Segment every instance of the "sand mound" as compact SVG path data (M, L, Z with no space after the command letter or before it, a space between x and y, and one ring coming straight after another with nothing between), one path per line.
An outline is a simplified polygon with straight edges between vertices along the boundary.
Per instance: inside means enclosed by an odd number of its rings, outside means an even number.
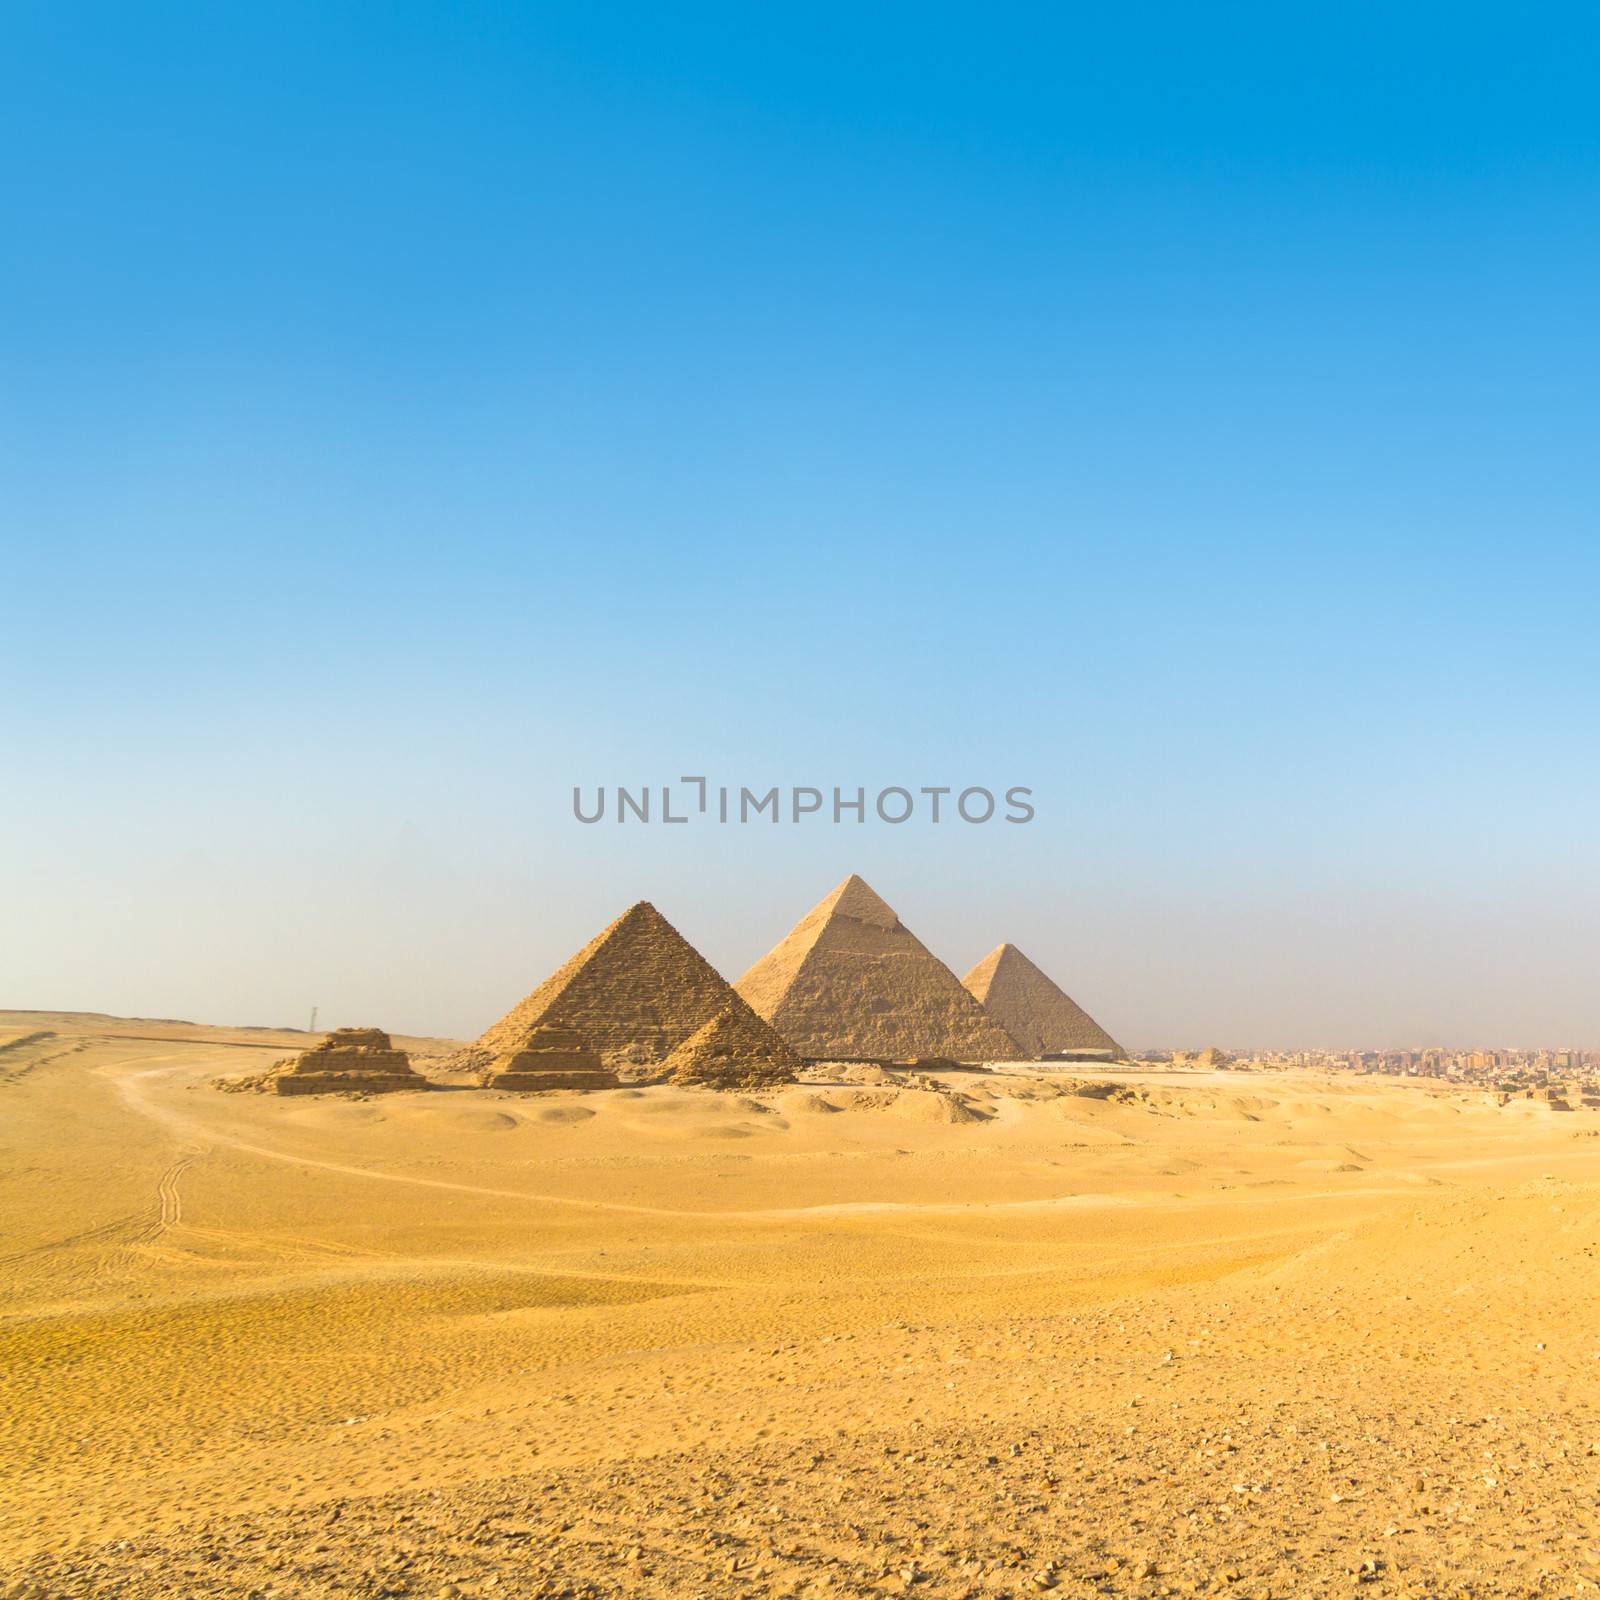
M345 1126L367 1126L388 1121L386 1112L373 1105L346 1099L333 1101L317 1101L284 1109L282 1120L291 1125L310 1128L337 1128Z
M790 1116L829 1115L837 1113L840 1108L824 1097L812 1091L800 1090L783 1096L778 1103L783 1112Z
M1078 1053L1119 1058L1127 1056L1123 1048L1019 949L1006 942L997 948L962 979L963 985L1032 1058Z
M977 1123L988 1119L957 1096L924 1089L905 1089L895 1096L889 1108L896 1116L913 1122L951 1125Z
M800 1062L776 1032L746 1007L722 1011L674 1051L665 1062L666 1074L676 1083L723 1089L758 1089L794 1082Z
M431 1097L426 1106L416 1108L419 1114L416 1125L436 1125L441 1122L449 1129L462 1132L485 1133L506 1132L519 1126L519 1118L509 1113L493 1110L481 1105L440 1106L436 1101L442 1097Z
M736 989L802 1057L812 1060L903 1060L942 1057L957 1061L1014 1060L1025 1052L901 922L893 910L860 878L852 874L802 920L790 934L737 982Z
M256 1087L283 1095L327 1093L380 1093L428 1088L427 1080L414 1072L405 1053L394 1048L388 1034L378 1028L343 1028L329 1033L319 1045L295 1058L278 1064L260 1079L247 1083L242 1080L229 1087Z
M596 1113L588 1107L575 1105L555 1105L540 1110L533 1114L538 1122L550 1124L576 1124L593 1118Z
M515 1092L538 1092L563 1089L584 1090L618 1087L617 1075L604 1067L598 1054L587 1046L582 1036L572 1028L546 1022L532 1025L515 1049L497 1059L480 1077L484 1087Z
M453 1060L458 1069L488 1070L500 1058L522 1049L532 1029L541 1024L574 1030L607 1069L651 1070L723 1011L748 1012L748 1005L650 903L640 901L618 918Z

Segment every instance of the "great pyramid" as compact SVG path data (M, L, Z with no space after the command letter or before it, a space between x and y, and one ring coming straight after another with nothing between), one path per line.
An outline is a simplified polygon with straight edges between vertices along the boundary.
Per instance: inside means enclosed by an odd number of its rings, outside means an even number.
M818 905L776 947L747 971L734 988L778 1031L798 1055L809 1060L913 1060L935 1058L970 1061L1018 1059L1026 1053L900 921L897 915L860 877L852 874Z
M453 1060L452 1066L483 1071L519 1050L538 1024L574 1030L608 1069L657 1067L707 1023L730 1009L753 1027L768 1030L727 983L650 903L642 901L631 907Z
M413 1070L406 1054L394 1048L388 1034L377 1028L342 1028L329 1033L316 1047L271 1069L260 1082L281 1095L339 1092L375 1093L428 1089L429 1081Z
M802 1063L774 1030L743 1006L738 1012L727 1008L668 1056L664 1070L675 1082L721 1089L756 1089L793 1082Z
M1123 1058L1127 1052L1018 948L1008 943L1000 945L966 975L962 983L1007 1030L1033 1059L1055 1055L1090 1054Z
M577 1030L552 1024L538 1024L532 1027L515 1050L497 1059L480 1077L484 1087L519 1092L534 1092L557 1089L593 1089L619 1086L617 1075L603 1065L598 1054L588 1047Z

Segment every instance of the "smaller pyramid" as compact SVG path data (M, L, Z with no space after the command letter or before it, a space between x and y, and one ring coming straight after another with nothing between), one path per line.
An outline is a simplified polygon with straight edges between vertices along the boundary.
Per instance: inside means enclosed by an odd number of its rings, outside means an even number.
M377 1028L342 1028L329 1033L316 1047L268 1072L265 1083L281 1095L345 1092L379 1093L429 1088L428 1081L412 1069L407 1054L394 1048L388 1034Z
M608 1070L647 1074L725 1009L757 1019L732 988L650 903L640 901L623 913L451 1061L453 1069L483 1072L522 1049L533 1028L543 1025L573 1030Z
M618 1087L618 1076L604 1066L598 1054L589 1048L577 1030L548 1023L532 1027L516 1049L494 1061L479 1077L483 1087L519 1092L535 1092L560 1089L588 1090Z
M962 984L1034 1060L1057 1056L1078 1056L1122 1059L1127 1055L1120 1045L1018 948L1008 943L1000 945L966 975Z
M725 1090L750 1090L794 1082L801 1062L772 1028L749 1011L725 1009L670 1054L663 1066L665 1073L673 1082Z

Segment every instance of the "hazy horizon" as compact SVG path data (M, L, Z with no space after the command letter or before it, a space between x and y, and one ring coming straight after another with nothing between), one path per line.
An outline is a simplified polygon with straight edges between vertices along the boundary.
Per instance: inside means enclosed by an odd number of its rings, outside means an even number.
M8 606L0 848L0 1006L246 1021L475 1035L631 902L645 897L734 979L850 870L860 872L957 974L1009 939L1130 1047L1600 1046L1600 830L1595 829L1597 141L1590 56L1561 28L1509 30L1486 16L1192 14L1020 17L891 12L402 7L376 19L300 5L224 13L178 4L23 8L0 66L0 161L22 228L1 264L0 458ZM687 773L739 785L1031 787L1031 823L580 825L572 786L671 784Z

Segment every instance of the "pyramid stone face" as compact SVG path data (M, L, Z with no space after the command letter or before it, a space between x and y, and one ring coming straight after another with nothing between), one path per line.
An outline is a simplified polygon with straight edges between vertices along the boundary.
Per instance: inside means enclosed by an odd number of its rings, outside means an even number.
M961 982L1034 1059L1063 1054L1092 1054L1123 1058L1126 1053L1119 1044L1014 945L1004 943L970 971Z
M454 1060L457 1067L491 1068L496 1060L516 1053L536 1024L573 1029L607 1069L656 1066L724 1010L746 1013L750 1010L727 983L651 904L641 901L619 917Z
M428 1081L412 1069L407 1054L394 1048L389 1036L378 1028L349 1028L332 1031L318 1045L269 1073L270 1085L281 1095L338 1092L378 1093L428 1088Z
M775 1031L747 1008L735 1011L730 1007L706 1024L667 1058L664 1069L674 1082L726 1090L757 1089L793 1082L802 1063Z
M740 978L735 987L802 1058L814 1060L908 1060L932 1058L972 1061L1017 1059L1023 1052L1004 1030L902 923L893 910L861 879L853 874L807 915L781 943Z
M480 1077L484 1087L520 1092L566 1089L584 1090L617 1087L619 1080L575 1030L551 1023L534 1026L515 1050L497 1059Z

